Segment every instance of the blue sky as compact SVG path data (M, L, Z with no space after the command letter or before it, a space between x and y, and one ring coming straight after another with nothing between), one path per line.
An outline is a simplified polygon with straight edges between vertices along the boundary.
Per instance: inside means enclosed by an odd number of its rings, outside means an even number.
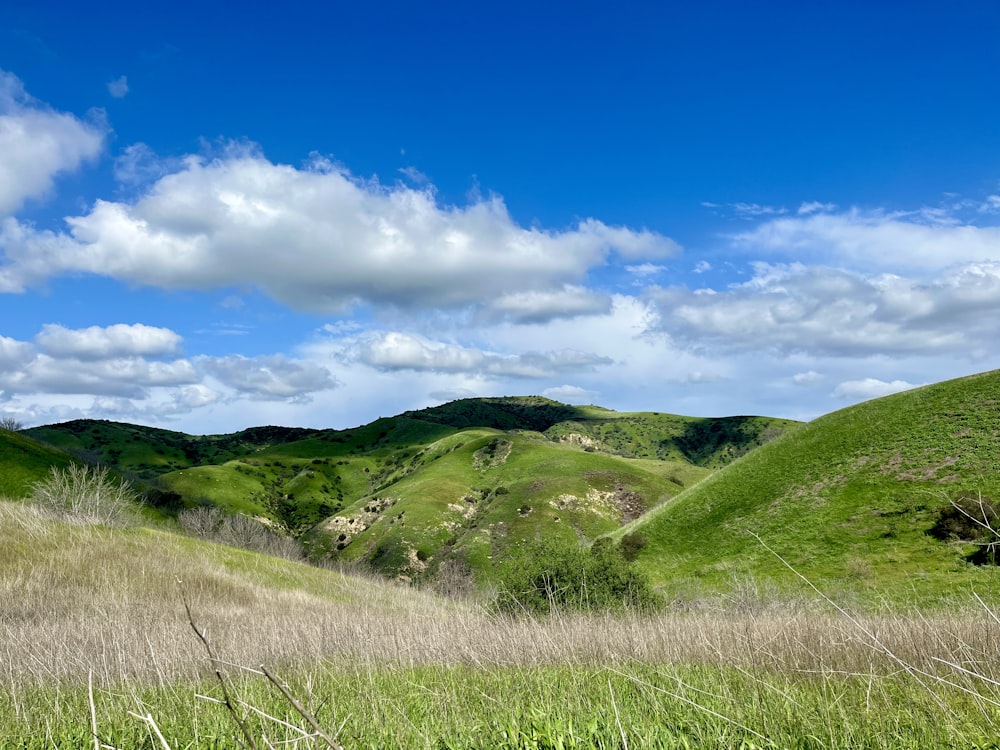
M1000 7L992 3L545 3L242 3L238 8L182 2L159 5L50 3L0 5L0 413L31 425L84 417L140 422L198 433L227 432L262 423L339 428L465 396L540 394L568 402L706 416L753 413L809 419L855 402L918 385L996 368L1000 299Z

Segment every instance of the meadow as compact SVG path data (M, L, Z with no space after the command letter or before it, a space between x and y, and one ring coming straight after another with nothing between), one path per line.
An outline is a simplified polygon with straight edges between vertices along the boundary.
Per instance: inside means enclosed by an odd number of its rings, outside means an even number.
M854 613L840 610L804 586L800 596L766 600L745 586L738 595L679 602L654 615L500 616L476 601L456 602L381 580L310 566L142 527L120 528L69 522L24 502L0 502L0 614L4 649L0 658L0 745L24 748L223 748L227 747L462 748L670 748L997 747L1000 700L1000 620L982 598L959 592L948 606L930 611Z

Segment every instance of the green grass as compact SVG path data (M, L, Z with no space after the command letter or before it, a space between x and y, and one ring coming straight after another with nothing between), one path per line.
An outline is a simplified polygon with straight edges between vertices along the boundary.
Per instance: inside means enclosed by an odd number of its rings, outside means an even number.
M5 430L0 430L0 497L25 497L30 494L32 484L48 477L51 467L66 467L71 461L70 457L63 452L42 444L26 435Z
M398 463L376 463L376 476L386 473L386 484L342 511L306 538L316 554L351 560L363 558L388 577L427 578L446 560L460 559L483 584L490 579L494 555L501 555L506 548L537 536L556 535L589 541L616 528L628 519L680 492L683 479L699 478L703 471L686 464L662 464L585 451L574 445L556 443L527 433L512 434L482 428L465 430L438 442ZM498 459L492 464L487 458L495 451Z
M373 670L329 667L293 675L289 687L314 714L320 725L348 748L547 748L793 748L814 749L849 747L922 750L948 747L997 748L994 724L1000 715L956 690L922 687L913 677L876 675L813 677L686 666L631 665L623 668L563 667L487 669L457 666ZM207 681L190 685L98 689L93 700L100 740L115 747L151 747L149 726L131 714L151 715L170 748L240 748L235 724L222 707L198 696L220 699L219 686ZM0 699L0 735L5 747L35 749L92 747L89 701L84 687L56 691L48 687ZM308 725L264 679L240 678L233 687L240 700L276 721L248 711L248 725L256 736L267 736L272 743L298 740L298 747L322 747L302 741ZM301 728L294 732L276 720Z
M937 540L926 534L944 508L963 491L1000 497L1000 373L993 372L927 387L861 404L823 417L790 432L740 459L619 533L639 530L649 542L639 561L657 581L679 596L730 590L748 582L797 589L803 584L755 535L807 578L840 593L850 592L866 600L928 601L942 598L954 590L992 583L994 571L977 568L964 561L971 548Z

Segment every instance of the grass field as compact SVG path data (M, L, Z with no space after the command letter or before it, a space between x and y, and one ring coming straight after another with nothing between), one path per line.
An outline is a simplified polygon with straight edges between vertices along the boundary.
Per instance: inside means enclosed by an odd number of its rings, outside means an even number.
M1000 718L1000 620L973 598L956 595L949 609L861 616L841 613L816 597L769 601L750 597L709 599L651 617L558 616L542 619L493 616L475 602L454 602L368 578L358 578L142 528L117 529L60 522L23 503L0 503L0 622L3 634L0 674L0 744L6 747L224 748L247 742L224 701L220 672L235 712L258 747L327 747L310 724L258 669L264 664L337 745L362 748L770 747L827 748L996 747L996 723ZM192 626L192 619L215 651L211 662Z

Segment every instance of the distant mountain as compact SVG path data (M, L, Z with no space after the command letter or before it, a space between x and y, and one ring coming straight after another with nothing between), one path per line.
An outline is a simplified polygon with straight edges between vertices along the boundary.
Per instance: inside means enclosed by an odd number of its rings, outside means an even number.
M774 585L800 591L805 585L765 544L801 574L831 590L867 590L872 597L943 599L980 581L992 582L994 573L974 564L989 559L987 545L1000 539L971 523L962 524L955 503L982 517L978 500L983 499L989 524L994 521L992 502L1000 497L1000 372L992 372L933 385L870 401L821 417L760 447L617 533L640 533L647 544L640 554L640 564L675 596L696 596L701 592Z

